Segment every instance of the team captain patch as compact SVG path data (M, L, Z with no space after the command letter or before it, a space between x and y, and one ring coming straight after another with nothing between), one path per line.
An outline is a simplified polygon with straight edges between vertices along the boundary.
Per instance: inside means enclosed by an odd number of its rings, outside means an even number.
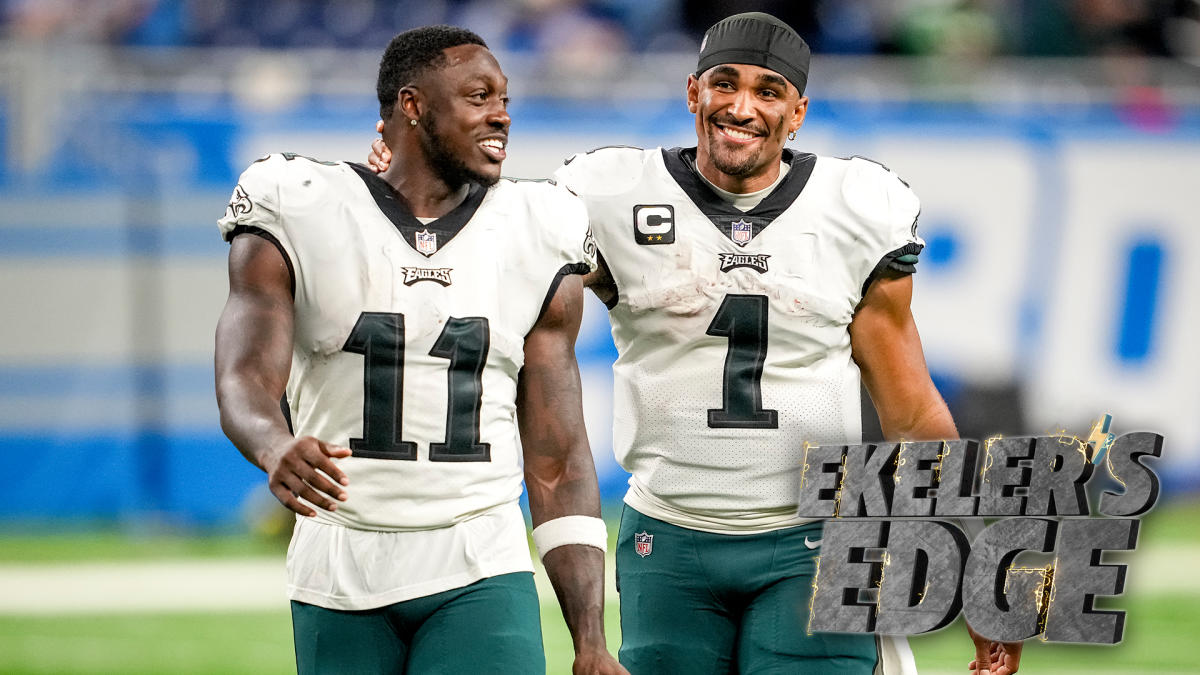
M445 286L452 285L450 274L453 268L430 268L402 267L404 274L403 282L407 287L421 281L432 281Z
M769 254L749 254L727 253L718 253L721 265L720 272L727 272L732 269L742 267L748 267L760 273L764 273L768 271L768 262Z

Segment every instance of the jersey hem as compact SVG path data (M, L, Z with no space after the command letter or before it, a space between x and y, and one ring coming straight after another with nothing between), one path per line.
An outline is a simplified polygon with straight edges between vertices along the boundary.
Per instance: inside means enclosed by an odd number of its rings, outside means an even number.
M428 596L463 587L484 579L517 572L533 572L532 563L524 565L499 565L410 586L406 586L382 593L365 596L333 596L288 584L288 599L314 605L328 609L352 611L367 610Z
M887 269L902 274L910 275L916 273L916 263L908 263L900 262L898 258L908 255L918 256L924 247L921 243L910 242L884 255L869 274L862 287L861 294L864 298L870 285Z
M657 519L682 528L716 534L739 535L749 535L760 534L803 525L821 520L794 516L789 516L759 524L734 523L716 516L701 516L675 509L665 505L659 505L636 492L632 485L622 501L629 507L646 516Z

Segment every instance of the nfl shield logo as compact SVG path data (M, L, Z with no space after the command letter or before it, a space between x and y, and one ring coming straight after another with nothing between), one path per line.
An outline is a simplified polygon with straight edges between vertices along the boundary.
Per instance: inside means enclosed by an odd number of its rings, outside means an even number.
M415 234L416 242L416 247L417 251L427 256L432 254L437 250L436 233L430 233L427 229Z
M652 553L653 541L653 536L645 532L640 533L635 533L634 537L635 545L635 552L641 557L646 557Z
M752 225L743 219L740 219L731 223L731 237L732 241L740 245L744 245L750 241L752 233Z

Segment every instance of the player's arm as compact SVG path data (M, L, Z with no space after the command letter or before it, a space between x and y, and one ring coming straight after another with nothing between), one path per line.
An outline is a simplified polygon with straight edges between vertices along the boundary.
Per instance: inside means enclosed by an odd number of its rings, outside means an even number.
M849 327L853 357L860 369L864 383L877 410L885 437L890 440L948 440L957 438L958 434L948 409L930 378L916 325L911 313L912 275L888 271L871 283ZM991 641L967 627L975 646L975 659L968 667L979 672L1006 675L1017 672L1022 646L1020 642L1004 643Z
M215 373L217 399L223 431L247 459L268 474L270 491L291 511L310 517L317 513L297 496L323 509L336 510L337 500L345 500L346 477L331 458L349 456L350 450L333 446L311 437L296 438L290 433L279 403L283 395L291 363L294 314L290 273L283 256L273 244L258 236L245 234L233 238L229 256L229 295L216 329Z
M583 277L583 285L594 293L606 306L611 307L617 302L618 289L605 260L602 254L597 253L597 267Z
M518 379L517 414L524 454L525 478L536 543L573 639L575 652L574 673L626 673L607 650L603 625L604 601L604 549L607 534L600 516L599 488L583 421L580 377L573 349L583 313L583 286L578 275L567 276L560 284L546 310L524 341L525 362Z
M930 378L916 326L911 313L912 275L888 271L871 283L849 326L853 358L860 368L863 381L877 410L884 435L888 440L947 440L957 438L957 431L947 407Z

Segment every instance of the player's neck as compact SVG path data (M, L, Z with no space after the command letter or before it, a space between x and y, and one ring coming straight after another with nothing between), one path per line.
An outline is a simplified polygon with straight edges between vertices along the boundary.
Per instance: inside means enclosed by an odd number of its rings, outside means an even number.
M783 181L791 167L781 160L779 164L779 171L775 181L766 187L752 192L738 193L727 191L716 185L702 174L698 173L701 179L712 188L715 193L725 201L741 211L748 211L755 207L774 191Z
M756 192L768 188L778 181L780 174L779 160L765 164L761 172L747 176L732 176L720 171L702 145L697 149L696 168L701 176L711 184L727 192L735 194L744 194Z
M422 166L414 168L412 163L408 163L396 156L389 168L380 175L399 195L414 216L420 218L441 218L463 202L470 190L470 184L449 185L432 171Z

